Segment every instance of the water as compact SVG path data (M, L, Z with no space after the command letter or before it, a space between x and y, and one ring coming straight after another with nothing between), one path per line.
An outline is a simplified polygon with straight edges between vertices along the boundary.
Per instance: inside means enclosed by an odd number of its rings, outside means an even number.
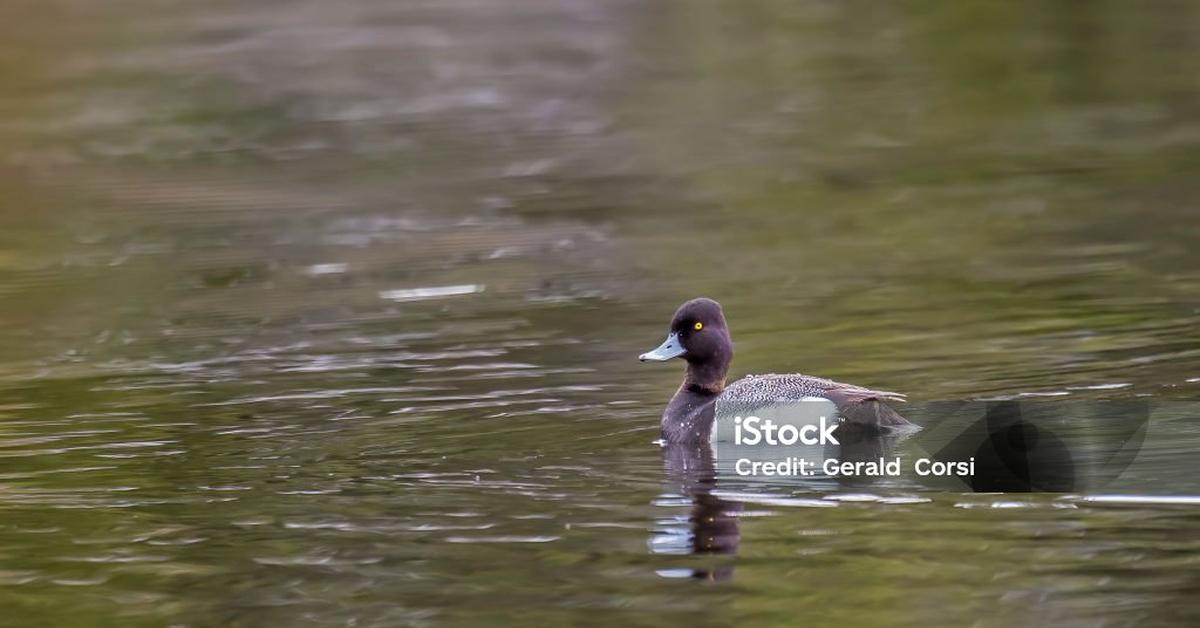
M800 370L933 400L987 397L1185 401L1200 394L1200 222L1196 221L1200 143L1196 7L1185 3L985 3L531 2L178 3L137 0L116 4L7 2L0 10L0 599L7 625L646 625L731 623L1193 625L1199 616L1200 489L1189 471L1200 433L1188 416L1153 422L1129 480L1109 491L1077 495L972 494L906 484L848 488L829 482L767 491L708 483L656 446L658 413L680 377L676 365L640 366L634 358L659 342L675 304L701 293L723 301L738 345L734 373Z

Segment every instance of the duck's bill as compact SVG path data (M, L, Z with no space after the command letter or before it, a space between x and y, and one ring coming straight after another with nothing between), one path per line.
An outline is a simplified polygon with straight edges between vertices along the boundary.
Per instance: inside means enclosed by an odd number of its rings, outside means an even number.
M672 333L667 338L660 346L649 352L641 354L638 359L641 361L666 361L684 355L685 351L679 339L678 334Z

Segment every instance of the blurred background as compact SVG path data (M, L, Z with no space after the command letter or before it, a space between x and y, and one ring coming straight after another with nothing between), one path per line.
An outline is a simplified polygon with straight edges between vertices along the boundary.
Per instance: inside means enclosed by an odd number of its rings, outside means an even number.
M547 1L9 0L0 5L0 603L3 625L613 625L769 623L1195 625L1200 521L1190 457L1200 444L1200 426L1186 417L1154 424L1129 493L1182 499L1103 503L942 493L899 484L849 502L837 484L801 485L767 505L715 508L739 541L703 550L704 501L664 472L657 417L680 377L678 365L639 366L634 357L660 342L675 305L701 294L723 301L738 348L733 374L802 371L934 400L1025 397L1194 399L1200 391L1200 5L1188 2Z

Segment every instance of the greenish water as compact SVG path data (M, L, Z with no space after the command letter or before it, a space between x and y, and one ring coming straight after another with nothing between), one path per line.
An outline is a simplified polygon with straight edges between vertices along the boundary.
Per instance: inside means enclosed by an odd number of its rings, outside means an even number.
M699 483L656 445L658 415L681 375L676 365L640 366L634 357L659 343L673 307L693 295L722 300L738 346L734 372L801 371L906 393L916 400L1042 396L1171 402L1200 396L1200 14L1193 3L1051 2L409 2L35 2L20 0L0 6L0 606L3 625L727 625L742 622L860 625L1193 625L1200 616L1200 489L1192 473L1200 426L1185 416L1154 422L1118 500L960 493L904 484L849 488L820 483L766 491Z

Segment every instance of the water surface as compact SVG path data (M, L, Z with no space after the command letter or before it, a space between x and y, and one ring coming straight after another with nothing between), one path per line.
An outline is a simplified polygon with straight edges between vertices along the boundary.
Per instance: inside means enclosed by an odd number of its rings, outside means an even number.
M982 495L903 483L862 488L823 482L766 488L714 484L680 469L656 444L658 413L680 377L676 365L640 366L634 356L658 344L675 304L701 294L723 301L738 345L734 374L797 370L908 393L914 400L1051 397L1182 402L1200 395L1200 222L1196 221L1200 143L1200 17L1189 3L840 3L428 2L104 2L6 2L0 13L0 598L9 625L729 625L733 623L1193 625L1199 617L1200 488L1190 472L1200 430L1187 415L1154 421L1124 483L1086 494Z

